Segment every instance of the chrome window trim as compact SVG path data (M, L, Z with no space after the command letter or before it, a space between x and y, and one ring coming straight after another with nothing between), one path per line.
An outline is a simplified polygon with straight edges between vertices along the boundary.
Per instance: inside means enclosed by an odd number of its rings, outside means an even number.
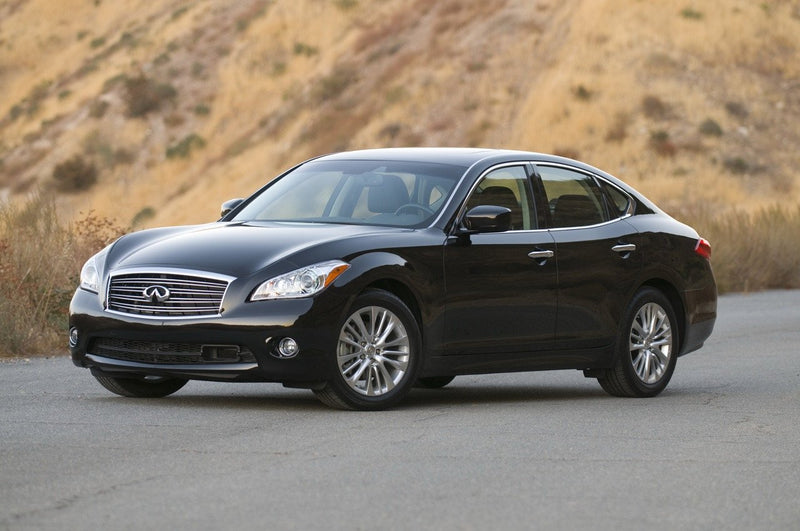
M154 316L143 314L127 313L109 309L108 304L112 279L120 275L141 274L161 274L189 276L223 281L227 284L220 300L220 310L224 305L230 285L237 278L227 275L199 270L165 267L135 267L116 269L110 272L105 282L104 297L102 302L103 310L107 313L138 319L167 321L209 319L222 317L222 311L215 314L186 316Z
M452 230L457 230L457 227L462 218L465 213L466 206L470 197L484 177L495 170L507 167L515 167L519 166L524 167L532 163L529 161L513 161L509 162L502 162L488 168L477 177L465 197L465 199L459 209L455 218L457 220ZM534 232L547 229L520 229L518 230L510 230L502 233L509 233ZM532 197L534 208L535 210L535 199ZM530 176L527 177L528 181L530 181ZM529 173L525 170L526 175Z
M596 224L567 227L554 227L531 229L510 230L502 233L535 233L539 232L572 230L599 227L632 217L635 206L635 199L627 192L601 176L574 166L556 162L547 162L527 160L500 163L490 167L480 174L470 188L463 203L460 207L455 218L456 222L450 233L456 229L465 212L467 201L483 178L492 171L505 167L532 165L535 171L538 166L555 167L583 174L593 179L601 181L617 190L628 198L628 208L624 215ZM448 202L453 200L452 194ZM473 165L463 175L467 174ZM537 174L536 178L541 178Z

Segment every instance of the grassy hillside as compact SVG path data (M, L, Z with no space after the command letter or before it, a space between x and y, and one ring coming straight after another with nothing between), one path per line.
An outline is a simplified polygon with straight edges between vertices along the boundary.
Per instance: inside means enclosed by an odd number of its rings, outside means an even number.
M64 347L64 313L84 259L127 228L214 220L222 200L247 194L293 163L327 152L378 146L489 146L553 152L588 161L628 181L679 218L693 222L713 243L715 268L722 291L800 286L800 176L800 7L793 1L497 0L273 0L214 1L0 0L0 323L0 355L52 352Z
M478 145L548 151L578 157L619 175L679 215L686 201L717 209L762 206L797 194L800 135L800 7L789 1L634 2L619 0L514 1L287 0L204 1L13 0L0 2L0 186L3 196L16 196L42 185L60 190L62 209L69 215L92 209L123 224L148 225L213 220L221 200L249 193L270 177L296 161L329 151L391 145ZM78 156L84 166L62 168L54 182L54 168Z

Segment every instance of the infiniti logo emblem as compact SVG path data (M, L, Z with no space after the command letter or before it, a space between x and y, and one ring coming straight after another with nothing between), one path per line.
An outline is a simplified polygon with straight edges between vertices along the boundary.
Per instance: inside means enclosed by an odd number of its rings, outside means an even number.
M159 285L153 285L144 289L142 293L144 298L149 301L155 303L161 303L166 301L170 298L170 293L169 289L163 286Z

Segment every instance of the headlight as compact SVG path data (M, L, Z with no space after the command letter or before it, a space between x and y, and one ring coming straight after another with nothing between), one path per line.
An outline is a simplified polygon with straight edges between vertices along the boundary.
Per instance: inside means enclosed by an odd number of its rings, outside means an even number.
M109 247L105 248L90 258L84 265L81 271L80 278L80 288L99 294L101 281L101 264Z
M251 297L252 301L289 298L299 298L311 296L323 290L351 266L345 262L336 260L316 264L289 272L262 283L253 293Z
M93 256L85 263L81 271L80 278L80 287L89 291L97 293L99 292L100 279L95 260L96 256Z

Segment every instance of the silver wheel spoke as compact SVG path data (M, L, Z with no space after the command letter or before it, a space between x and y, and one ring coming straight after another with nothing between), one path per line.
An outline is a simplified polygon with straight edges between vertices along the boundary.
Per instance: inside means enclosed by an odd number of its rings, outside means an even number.
M407 367L407 362L396 360L382 356L377 357L381 363L381 366L388 364L395 368L396 368L402 371L405 371Z
M358 367L357 371L351 376L347 378L348 382L357 382L366 369L369 367L369 364L362 360ZM345 373L349 371L344 371Z
M393 390L405 375L408 368L410 349L410 341L404 325L397 315L385 308L377 306L371 306L357 310L347 319L340 333L337 350L337 362L341 375L349 387L361 395L370 396L380 396Z
M669 319L665 310L658 303L650 302L642 306L637 312L634 318L629 335L629 347L633 369L639 379L646 384L656 384L663 376L672 356L673 336Z
M654 349L654 353L660 364L662 369L665 368L669 360L669 358L668 354L666 354L660 349Z
M385 391L389 391L395 387L395 383L385 366L382 364L378 364L376 372L379 372L383 378L385 383Z

